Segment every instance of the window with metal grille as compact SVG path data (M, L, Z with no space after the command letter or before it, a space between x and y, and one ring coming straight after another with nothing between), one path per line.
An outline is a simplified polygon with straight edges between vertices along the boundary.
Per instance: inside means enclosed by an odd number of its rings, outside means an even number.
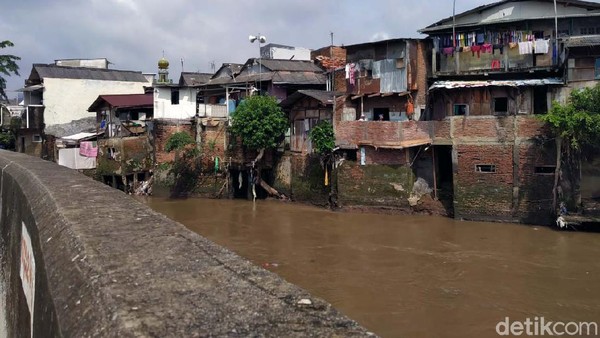
M490 164L477 164L475 167L475 171L479 173L495 173L496 171L496 165Z

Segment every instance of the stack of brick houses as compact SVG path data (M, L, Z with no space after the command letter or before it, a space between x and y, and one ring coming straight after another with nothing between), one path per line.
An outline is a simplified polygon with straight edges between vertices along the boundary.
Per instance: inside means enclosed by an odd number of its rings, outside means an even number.
M329 46L313 51L310 60L273 60L266 54L260 59L250 59L244 64L226 63L213 74L184 73L177 84L168 78L168 61L160 59L158 79L131 92L103 92L98 94L133 94L132 98L145 92L152 97L153 113L130 115L141 107L129 106L112 107L96 105L96 133L105 145L98 155L115 161L119 153L120 164L110 166L111 174L124 177L118 183L112 178L113 186L127 186L128 179L143 180L157 165L173 159L164 150L165 141L176 131L186 131L211 152L205 159L207 168L220 161L218 180L230 180L228 196L247 198L249 189L248 163L254 154L234 145L227 131L228 122L236 106L247 96L259 92L277 97L290 120L290 129L281 148L268 155L269 164L263 177L270 177L272 185L295 198L327 203L333 193L341 206L366 205L411 210L435 210L465 219L514 221L532 223L547 223L552 215L553 184L556 173L556 148L549 129L535 116L547 113L553 101L565 102L571 90L596 85L600 79L600 4L582 1L558 0L555 13L553 1L507 0L475 8L419 30L428 37L421 39L395 39L344 46ZM338 161L323 168L314 155L308 134L315 125L324 120L334 124ZM581 194L579 187L586 183L586 165L582 164L583 176L572 175L569 186L562 187L562 198L574 207L584 200L598 197L592 189ZM144 154L110 145L127 143L106 140L139 138L140 146L133 147ZM37 94L43 86L29 78L25 91ZM127 75L139 82L144 79L140 73ZM325 172L334 180L325 186ZM40 110L41 102L30 110Z

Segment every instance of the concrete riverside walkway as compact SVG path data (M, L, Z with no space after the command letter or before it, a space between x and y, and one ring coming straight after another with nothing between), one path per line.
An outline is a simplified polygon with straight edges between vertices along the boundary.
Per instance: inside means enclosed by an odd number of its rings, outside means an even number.
M2 257L0 275L5 297L0 302L8 307L5 316L8 336L29 336L28 331L33 328L34 337L49 336L84 337L91 336L123 337L266 336L281 337L302 336L323 337L334 336L352 337L373 336L357 323L336 311L331 305L200 236L122 193L74 171L43 160L12 152L0 151L1 184L0 253ZM27 228L31 238L35 262L35 296L33 321L29 320L28 304L19 274L22 226Z

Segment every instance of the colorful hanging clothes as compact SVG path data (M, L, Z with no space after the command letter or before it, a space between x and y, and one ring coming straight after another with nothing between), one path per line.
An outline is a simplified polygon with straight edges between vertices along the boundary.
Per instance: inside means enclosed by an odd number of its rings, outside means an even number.
M532 42L530 41L526 41L522 42L519 42L519 54L523 55L528 54L532 54L532 47L533 49Z
M479 44L483 44L485 41L485 37L484 33L478 33L476 36L476 43Z
M97 143L98 142L92 141L83 141L81 142L80 143L80 155L87 157L97 157L98 150Z
M453 55L455 49L453 48L455 47L445 47L447 48L443 48L443 54L447 56L449 55Z
M494 44L492 48L493 48L492 53L493 54L495 54L495 50L499 50L501 55L503 54L504 46L503 44Z

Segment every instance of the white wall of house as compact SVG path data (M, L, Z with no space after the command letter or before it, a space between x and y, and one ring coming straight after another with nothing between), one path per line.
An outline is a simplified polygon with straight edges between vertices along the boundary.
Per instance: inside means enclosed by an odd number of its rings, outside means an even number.
M106 94L144 94L144 87L150 84L146 82L113 81L82 79L72 79L44 78L44 84L43 103L45 107L44 114L44 123L48 126L67 123L83 118L95 116L86 110L96 99L99 95Z
M306 48L298 47L290 47L266 46L261 49L261 53L262 57L272 59L283 59L288 60L293 57L293 60L304 60L311 61L311 50Z
M154 119L188 119L194 117L196 113L196 89L187 87L180 88L174 87L155 87L154 92ZM179 103L175 105L172 103L171 90L179 90Z

